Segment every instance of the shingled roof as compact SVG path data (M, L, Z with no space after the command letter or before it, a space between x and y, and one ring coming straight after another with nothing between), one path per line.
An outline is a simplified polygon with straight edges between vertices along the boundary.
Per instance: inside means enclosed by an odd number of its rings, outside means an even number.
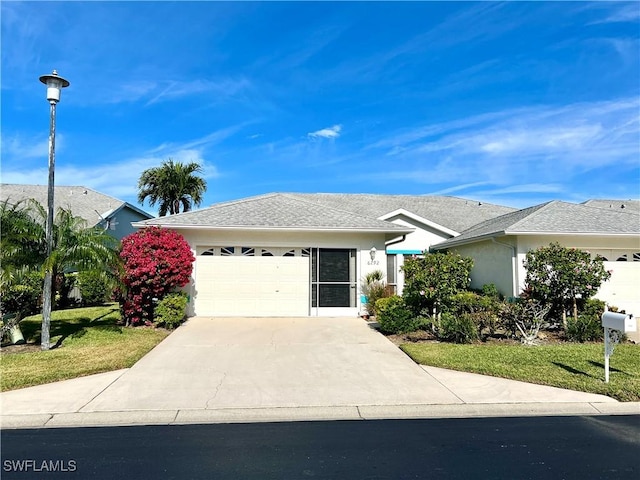
M607 209L611 211L640 212L640 200L621 200L599 199L591 199L582 203L587 206L600 208Z
M640 235L640 212L613 211L606 209L579 204L574 204L561 201L552 201L524 209L483 222L463 232L458 236L433 246L437 250L492 237L507 235L549 234L604 235Z
M139 222L134 226L158 226L178 228L243 229L274 229L348 231L364 231L403 234L414 230L369 216L315 202L294 194L273 193L214 205L208 208Z
M135 206L123 201L83 186L56 186L54 194L54 209L56 210L60 207L69 208L74 216L80 217L87 221L89 226L95 226L114 212L126 206L149 218L153 216ZM32 198L46 208L47 204L48 186L44 185L0 184L0 200L14 203Z
M483 221L515 211L515 208L448 196L424 195L394 195L372 194L334 194L328 193L306 194L295 193L290 195L329 207L338 208L375 218L379 218L389 213L403 209L453 231L461 232Z

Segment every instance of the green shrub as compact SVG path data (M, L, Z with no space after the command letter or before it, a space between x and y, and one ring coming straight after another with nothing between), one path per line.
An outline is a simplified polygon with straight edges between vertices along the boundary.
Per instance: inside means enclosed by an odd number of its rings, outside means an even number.
M478 337L485 332L489 335L493 335L499 326L498 313L500 309L500 303L497 297L482 295L470 291L460 292L450 297L446 302L445 311L456 317L460 317L467 314L473 322L477 330Z
M0 310L3 314L10 313L18 313L23 317L36 312L39 308L43 285L43 278L41 273L37 271L23 271L15 274L11 281L3 283L0 293Z
M596 316L601 317L605 310L606 303L603 301L596 298L589 298L582 302L580 309L580 314L588 316ZM611 307L608 309L612 310L617 311L617 307Z
M78 273L77 282L84 305L99 305L104 303L110 299L111 289L109 286L109 281L104 273L100 271L83 271Z
M603 340L604 332L601 322L601 317L598 315L579 315L577 321L569 317L566 331L566 335L568 340L582 343L590 341L599 341Z
M438 331L438 337L442 340L455 343L472 343L473 341L478 339L478 329L470 313L457 316L451 314L447 312L443 312L440 319Z
M485 284L483 285L481 290L483 295L487 297L491 297L497 299L501 299L502 297L497 288L495 284L491 283L489 284Z
M163 326L170 329L176 328L178 326L186 319L186 310L188 298L185 292L175 292L167 295L154 307L154 323L159 326Z
M382 332L391 334L412 332L420 328L421 323L419 319L415 317L411 310L406 305L402 297L396 295L380 299L376 302L377 320Z
M581 303L580 314L577 319L569 318L567 324L566 335L568 340L581 343L591 341L599 341L603 340L604 332L601 322L601 317L605 310L606 302L595 298L588 298ZM616 311L617 307L610 307L611 310Z

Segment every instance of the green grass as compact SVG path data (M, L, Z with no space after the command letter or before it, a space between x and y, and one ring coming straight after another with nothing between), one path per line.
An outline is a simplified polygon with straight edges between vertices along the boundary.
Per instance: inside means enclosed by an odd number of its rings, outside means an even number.
M464 345L441 343L402 344L400 348L415 361L420 364L505 378L532 383L606 395L621 401L640 401L640 346L628 344L618 345L610 359L610 383L604 383L604 344L564 344L529 347L517 345L496 345L480 344Z
M51 329L51 343L56 346L51 351L30 351L22 353L3 352L1 356L0 369L0 387L2 391L11 390L130 367L168 335L168 331L150 328L134 328L118 325L120 318L117 305L112 304L104 306L52 311ZM34 315L21 321L20 326L27 343L40 344L41 315Z

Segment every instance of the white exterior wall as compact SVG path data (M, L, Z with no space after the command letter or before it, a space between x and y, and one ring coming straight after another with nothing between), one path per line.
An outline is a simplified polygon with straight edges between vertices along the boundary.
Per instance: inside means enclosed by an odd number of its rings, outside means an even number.
M498 291L506 297L516 296L519 292L517 289L517 283L512 275L514 262L514 249L502 244L509 244L509 239L501 239L499 244L489 240L484 241L452 248L452 250L463 256L472 258L475 263L471 272L471 288L480 289L483 285L492 283L496 285Z
M209 246L285 247L314 248L343 248L356 249L356 279L357 283L356 308L314 308L310 315L331 316L356 315L365 310L360 301L362 280L366 274L374 270L381 270L386 277L385 233L316 232L294 231L258 231L220 230L214 231L202 229L179 229L179 233L183 235L190 245L194 255L204 247ZM192 298L195 292L194 281L197 265L194 265L191 282L184 289ZM376 255L372 261L370 254L372 247L376 247ZM189 314L193 315L193 301L189 306L190 310Z
M388 220L398 225L415 228L415 231L407 234L405 240L401 242L395 243L389 246L389 250L394 251L401 251L407 253L421 253L429 249L430 246L441 242L452 237L451 235L412 219L400 215Z

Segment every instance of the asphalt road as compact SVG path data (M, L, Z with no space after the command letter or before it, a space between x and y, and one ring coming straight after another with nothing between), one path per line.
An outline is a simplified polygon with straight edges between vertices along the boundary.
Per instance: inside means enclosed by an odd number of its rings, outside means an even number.
M640 479L640 416L482 418L466 419L351 421L126 427L8 430L1 432L2 479L41 479L270 479L511 479Z

